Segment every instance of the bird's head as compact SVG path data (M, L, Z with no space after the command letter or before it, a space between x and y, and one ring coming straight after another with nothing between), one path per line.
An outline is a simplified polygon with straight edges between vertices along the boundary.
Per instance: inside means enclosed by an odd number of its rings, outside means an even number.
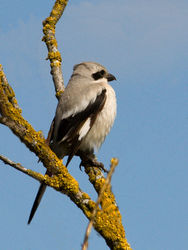
M115 76L109 73L105 67L98 63L94 62L82 62L82 63L75 65L73 69L73 75L78 75L81 77L88 78L93 81L98 81L96 80L104 79L108 81L111 81L116 80Z

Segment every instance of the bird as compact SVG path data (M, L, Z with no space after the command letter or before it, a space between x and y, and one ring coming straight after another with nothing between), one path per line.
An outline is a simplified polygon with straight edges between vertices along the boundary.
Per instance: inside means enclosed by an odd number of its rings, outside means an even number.
M110 130L115 120L117 107L116 99L116 95L114 90L109 83L117 78L114 75L110 74L104 66L95 62L82 62L73 66L73 72L69 81L64 91L61 95L59 99L54 118L51 125L47 140L52 151L56 154L59 159L61 159L65 156L68 156L66 168L75 155L80 157L81 160L80 167L85 164L94 167L100 168L104 170L103 164L97 160L95 153L101 146ZM28 221L29 225L39 205L47 186L42 182L40 186L31 210ZM46 174L52 177L52 175L47 169Z

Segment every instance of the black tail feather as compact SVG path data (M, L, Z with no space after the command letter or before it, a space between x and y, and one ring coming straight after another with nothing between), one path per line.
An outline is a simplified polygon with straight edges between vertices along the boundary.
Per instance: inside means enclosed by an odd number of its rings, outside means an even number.
M43 195L45 191L47 186L45 185L47 184L41 183L37 194L31 210L30 215L28 221L28 223L29 225L39 205Z

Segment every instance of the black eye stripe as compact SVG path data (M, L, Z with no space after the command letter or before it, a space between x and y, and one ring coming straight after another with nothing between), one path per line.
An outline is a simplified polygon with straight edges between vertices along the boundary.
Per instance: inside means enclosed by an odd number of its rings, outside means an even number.
M95 79L93 80L97 80L103 78L105 74L105 72L106 71L102 70L97 72L93 74L92 73L92 77Z

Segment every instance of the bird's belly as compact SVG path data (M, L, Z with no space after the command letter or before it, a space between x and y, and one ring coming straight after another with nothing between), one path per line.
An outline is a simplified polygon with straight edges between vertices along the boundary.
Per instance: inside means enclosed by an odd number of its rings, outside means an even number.
M86 136L83 140L80 146L80 149L84 151L92 151L98 149L99 149L105 138L109 132L114 122L114 121L116 114L116 102L115 93L113 89L111 88L107 93L107 98L104 107L100 113L98 115L95 122L94 122L93 126Z

